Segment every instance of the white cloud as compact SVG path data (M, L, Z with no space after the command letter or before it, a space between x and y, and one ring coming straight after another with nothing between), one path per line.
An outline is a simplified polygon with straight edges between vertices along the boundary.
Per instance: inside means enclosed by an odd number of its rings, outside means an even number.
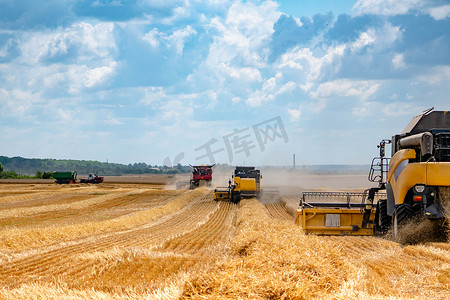
M33 99L39 99L39 95L34 95L30 92L18 89L7 90L7 89L0 88L0 108L2 112L5 116L24 117L31 108L33 104Z
M428 12L434 19L438 20L442 20L446 18L450 17L450 4L449 4L447 5L446 5L435 7L429 9Z
M166 46L170 48L170 47L175 48L177 54L182 56L183 52L185 43L188 38L192 36L197 34L197 31L189 25L184 28L174 31L170 35L163 32L159 32L157 28L154 28L145 34L143 38L146 41L154 48L158 48L162 41Z
M397 101L388 103L379 102L375 101L371 102L367 101L365 102L361 102L360 106L355 106L352 110L352 114L361 118L368 117L375 115L381 115L389 117L406 116L413 116L418 114L416 113L423 110L421 105L417 103L409 102L401 102Z
M262 105L262 103L270 101L274 99L274 95L272 94L267 94L262 91L258 90L250 94L247 100L246 99L246 104L251 107L257 107Z
M72 119L71 112L67 110L60 108L59 107L56 111L57 114L59 119L65 121L71 121Z
M280 95L286 93L292 92L298 87L297 83L293 82L294 81L289 81L281 87L280 88L276 93L276 95Z
M233 97L232 99L232 103L237 103L241 102L242 99L239 97Z
M366 32L361 32L358 39L354 42L346 46L353 52L357 52L369 45L371 49L370 53L375 52L381 52L391 47L393 43L401 37L401 32L400 27L391 25L390 23L384 23L384 25L380 27L376 28L369 28Z
M392 103L383 104L382 112L387 116L393 117L398 116L406 115L411 116L417 115L417 111L419 111L422 109L416 104L400 102L390 102Z
M211 65L216 65L222 63L229 64L239 62L241 66L256 67L264 66L268 50L265 50L273 32L273 25L281 13L277 11L277 4L272 1L267 1L260 3L260 5L250 2L244 3L237 1L232 4L225 20L218 17L213 18L209 24L208 27L218 32L210 49L210 53L207 62Z
M352 8L356 15L369 14L392 15L404 14L408 13L412 9L413 9L424 3L424 0L358 0Z
M396 54L392 60L392 62L394 66L395 69L401 69L405 68L405 65L404 58L403 54Z
M84 88L90 88L102 83L106 81L115 71L117 64L115 61L111 61L108 66L104 66L91 68L85 65L79 65L59 66L60 71L59 76L57 72L53 78L55 80L49 82L49 88L53 87L50 85L56 85L58 81L65 83L69 85L68 92L73 94L78 93Z
M197 33L189 24L186 28L175 31L169 38L169 42L170 40L174 45L176 49L178 55L182 55L183 53L184 45L186 40L192 35L196 35Z
M438 66L430 68L429 68L426 73L421 74L417 76L417 79L425 82L431 85L440 85L444 83L450 83L450 66Z
M229 76L235 79L247 81L252 82L257 81L261 81L261 75L258 69L256 68L244 67L238 68L240 67L232 67L228 65L224 64L221 65L224 74Z
M213 86L220 93L232 90L234 95L245 100L248 105L257 106L264 102L270 101L273 96L264 94L255 90L259 84L265 84L262 72L266 68L271 66L266 63L270 52L270 42L273 31L273 25L281 14L277 9L278 4L272 1L256 2L246 2L236 1L231 4L225 18L218 16L213 17L206 26L207 31L214 33L213 40L209 47L209 53L207 57L192 74L187 75L187 82L197 88L202 89L206 86Z
M339 45L334 47L330 47L326 49L326 54L320 57L315 56L310 48L305 48L295 47L290 51L282 55L278 68L281 69L292 68L292 65L298 71L305 74L307 81L318 81L324 74L325 68L327 68L327 75L329 76L335 73L340 69L341 59L345 53L346 45Z
M333 81L327 82L320 84L316 90L310 92L311 97L316 98L346 97L356 97L361 100L365 100L374 94L379 89L380 83L376 81L372 81L358 80L357 81L345 79L340 79Z
M3 86L20 86L30 90L39 90L43 93L79 93L85 88L91 88L104 83L114 74L118 64L114 59L117 49L114 36L114 23L104 23L92 24L85 22L80 22L66 28L57 28L52 31L25 31L17 34L17 46L20 51L21 55L3 66L2 73L9 75L3 78Z
M144 95L142 99L141 98L139 102L145 105L150 105L148 104L156 103L166 98L167 98L166 92L165 91L163 87L146 87L144 90Z
M300 118L302 110L302 105L301 105L297 108L299 109L288 109L288 113L290 116L290 121L293 122L297 122Z
M373 14L391 16L418 12L429 15L436 20L441 20L450 17L450 4L440 5L437 0L435 4L433 1L423 0L358 0L355 4L352 9L356 15Z
M110 113L104 121L105 124L110 125L123 125L123 122L119 121L116 117L115 119Z
M157 28L153 28L153 29L146 33L143 38L146 41L154 48L160 47L159 46L159 40L161 36L161 32L160 34Z
M358 51L364 47L374 43L376 39L375 36L375 31L374 29L370 29L366 32L362 32L357 40L350 45L350 49L354 52L354 51Z
M60 28L52 32L38 32L24 33L19 40L19 46L22 53L22 63L31 64L39 63L41 60L51 58L57 56L64 56L71 50L75 51L78 55L77 59L81 62L86 62L91 61L93 56L100 58L110 57L116 50L115 40L113 35L114 27L114 23L99 23L95 25L84 22L74 24L70 27L63 29Z
M274 100L280 95L294 91L298 86L296 82L290 81L284 84L281 82L282 78L281 73L277 73L274 77L269 78L263 85L261 90L257 90L251 93L246 101L246 104L251 107L256 107L260 106L266 102L269 102Z
M85 79L84 84L85 87L92 87L96 85L105 81L110 75L114 73L117 63L114 61L107 66L98 67L87 70Z

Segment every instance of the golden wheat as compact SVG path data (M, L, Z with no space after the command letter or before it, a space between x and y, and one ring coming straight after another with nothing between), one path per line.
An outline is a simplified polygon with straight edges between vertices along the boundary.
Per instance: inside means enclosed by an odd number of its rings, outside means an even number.
M100 234L115 231L124 230L151 222L157 219L180 209L195 198L205 193L205 191L199 189L194 191L186 193L161 207L157 207L147 210L139 211L135 213L119 217L111 220L91 222L73 225L30 228L6 228L0 231L0 249L23 250L38 247L57 242L68 241L85 237L96 234Z
M17 185L0 185L0 215L6 216L0 220L0 299L249 299L450 299L450 247L448 241L405 246L389 240L373 237L325 237L305 235L286 212L291 208L279 203L264 205L254 199L244 200L238 205L212 201L212 192L206 189L190 191L153 190L150 185L122 184L106 184L97 186ZM24 215L14 217L13 210Z

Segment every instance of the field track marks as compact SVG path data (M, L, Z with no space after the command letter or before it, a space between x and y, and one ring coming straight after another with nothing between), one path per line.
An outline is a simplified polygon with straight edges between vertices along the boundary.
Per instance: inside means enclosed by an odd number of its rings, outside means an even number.
M4 264L0 266L0 282L8 283L14 285L20 282L24 282L30 279L46 278L49 280L55 276L79 276L90 273L95 262L88 259L82 259L85 254L97 252L108 251L115 248L121 248L138 247L151 248L163 244L166 240L182 234L197 227L199 222L209 217L209 213L218 205L212 201L201 201L193 204L181 213L173 215L174 216L152 226L116 233L105 237L90 239L83 242L43 253L37 256L20 259ZM210 194L205 197L209 198Z
M293 216L291 216L286 210L284 205L280 202L276 202L278 203L273 203L265 204L266 207L271 217L282 220L292 221L294 220Z
M150 251L142 248L133 248L124 253L102 258L104 264L97 264L93 271L86 272L81 285L87 288L94 288L105 291L123 290L132 284L136 286L136 282L143 283L146 290L152 290L152 286L165 286L175 278L181 272L190 272L195 273L197 269L213 263L216 259L222 257L226 244L236 232L235 221L237 209L237 205L227 202L218 202L210 213L210 217L202 224L190 231L166 241L162 246Z
M128 192L136 188L124 188L122 187L114 189L106 189L102 186L87 186L71 187L65 186L61 187L52 185L47 189L40 189L36 187L30 190L16 189L3 190L0 197L0 208L5 205L20 206L27 206L29 202L32 205L38 205L53 201L58 201L59 198L67 197L67 195L80 195L94 193L106 193L111 192L115 193Z
M336 236L332 237L322 237L337 243L342 249L345 256L354 261L365 266L383 278L388 278L391 276L402 276L404 272L417 273L419 269L424 270L434 270L438 266L444 270L450 270L450 249L447 243L431 243L426 245L402 246L394 242L379 238L373 237L361 237L353 236L339 237Z
M232 223L236 214L237 206L229 202L219 202L217 211L213 213L210 219L200 227L182 236L169 240L158 250L178 252L185 254L191 254L202 255L207 251L209 247L215 247L227 241L229 236L234 232L234 227Z
M79 198L84 197L82 205L78 205L77 203L53 206L54 210L45 210L46 206L32 214L32 210L29 211L29 215L15 212L12 217L4 218L6 213L0 211L0 226L11 225L17 226L20 225L39 224L41 227L43 223L49 223L53 226L60 225L60 223L68 223L72 224L84 222L95 217L104 219L104 215L109 219L117 217L131 212L163 205L175 197L181 194L181 192L163 194L161 191L152 190L148 191L143 190L141 193L135 193L132 191L128 193L121 193L116 195L112 194L108 197L103 199L95 199L95 197L102 197L103 195L91 196L87 200L85 196L75 196ZM13 211L8 213L11 215Z

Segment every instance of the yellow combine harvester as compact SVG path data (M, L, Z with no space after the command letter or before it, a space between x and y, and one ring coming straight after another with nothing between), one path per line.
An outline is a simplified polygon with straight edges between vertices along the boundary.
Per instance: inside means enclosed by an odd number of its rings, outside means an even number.
M260 173L260 170L256 170L255 167L236 167L233 176L232 174L233 181L233 185L230 179L228 187L217 187L214 192L214 201L230 201L234 203L238 203L242 198L246 198L259 197L261 191L260 182L262 177Z
M450 188L450 114L446 111L436 111L432 108L413 118L401 134L393 136L391 140L382 140L378 146L380 150L380 156L373 159L368 179L373 182L378 182L378 186L368 189L363 194L353 193L346 193L348 201L339 201L340 193L320 193L308 192L304 193L296 217L296 223L304 228L306 232L335 235L339 234L357 235L385 234L392 226L394 237L398 236L398 227L408 220L414 217L424 217L435 222L438 228L443 228L447 226L444 206L450 203L443 203L442 190ZM392 159L384 157L386 144L392 144ZM333 199L334 203L324 202L311 202L310 198L319 199ZM349 200L358 197L362 200L358 203L353 203ZM442 230L441 235L448 231ZM379 192L386 190L386 194Z

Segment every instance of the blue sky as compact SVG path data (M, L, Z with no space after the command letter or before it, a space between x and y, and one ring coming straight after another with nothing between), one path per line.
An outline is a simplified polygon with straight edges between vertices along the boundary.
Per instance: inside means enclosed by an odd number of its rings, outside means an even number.
M402 131L412 117L432 106L439 110L449 110L448 88L450 81L450 7L449 1L413 0L304 1L98 0L94 1L56 0L0 0L0 155L34 158L81 159L126 163L143 162L154 165L181 163L186 165L212 162L253 165L290 165L294 153L298 164L368 164L377 153L377 142Z

